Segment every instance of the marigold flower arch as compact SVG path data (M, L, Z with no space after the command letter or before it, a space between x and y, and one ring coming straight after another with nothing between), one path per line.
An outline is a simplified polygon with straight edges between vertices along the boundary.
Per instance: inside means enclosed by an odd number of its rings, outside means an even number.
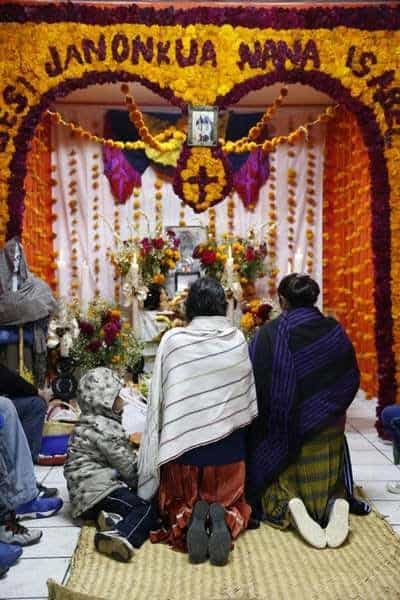
M375 333L379 367L379 395L381 406L395 402L400 380L400 362L395 355L400 348L400 242L397 238L400 225L400 186L396 185L400 171L400 55L391 50L400 45L400 7L386 6L350 8L268 9L251 6L244 8L198 8L185 10L126 7L99 8L94 6L53 4L31 7L9 4L0 7L0 150L0 240L6 223L8 237L21 233L23 209L25 165L29 141L42 113L54 99L91 84L121 81L139 81L185 110L188 104L214 104L223 107L236 102L249 91L277 82L308 84L329 95L356 115L371 159L372 207L372 242L374 254L376 325Z

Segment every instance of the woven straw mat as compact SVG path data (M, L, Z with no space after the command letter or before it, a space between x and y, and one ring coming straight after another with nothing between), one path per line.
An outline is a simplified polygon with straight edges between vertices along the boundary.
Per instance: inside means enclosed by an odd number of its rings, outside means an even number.
M49 599L54 600L285 600L391 600L400 599L400 539L375 511L365 517L351 517L351 531L347 542L339 549L315 549L305 544L293 530L281 531L264 524L257 530L245 532L236 542L227 567L214 567L207 563L190 565L187 555L174 551L164 544L152 544L148 541L136 552L130 564L120 563L96 552L93 543L95 528L84 526L72 562L72 569L67 585L62 586L49 579Z

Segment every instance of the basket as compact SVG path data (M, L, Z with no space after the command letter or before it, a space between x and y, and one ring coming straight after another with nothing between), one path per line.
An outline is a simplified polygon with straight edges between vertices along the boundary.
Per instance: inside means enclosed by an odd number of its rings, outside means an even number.
M45 422L43 428L43 434L41 447L37 463L43 465L60 465L64 464L66 457L69 439L74 429L76 424L79 420L80 413L72 406L60 400L52 400L49 404ZM73 421L59 421L52 417L55 409L60 407L67 408L75 417Z

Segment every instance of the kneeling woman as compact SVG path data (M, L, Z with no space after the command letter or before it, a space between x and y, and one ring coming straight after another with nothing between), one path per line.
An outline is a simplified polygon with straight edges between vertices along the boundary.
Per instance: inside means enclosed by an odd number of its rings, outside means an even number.
M191 322L187 328L175 328L164 335L158 350L151 385L147 421L139 455L139 495L148 500L158 491L159 509L166 528L153 536L153 541L166 541L176 548L187 549L192 562L202 562L209 556L212 564L223 564L227 562L232 542L247 526L251 510L244 497L245 471L245 427L257 416L257 405L253 375L246 342L241 332L226 319L226 300L222 286L213 279L201 278L191 286L186 303L187 320Z
M267 522L275 527L284 528L293 523L307 542L318 548L339 546L345 541L348 531L348 506L342 481L345 414L359 387L359 373L353 347L343 328L335 319L326 317L314 306L319 294L319 285L307 275L290 274L281 281L278 290L282 313L279 317L263 326L251 343L250 352L252 358L258 399L259 416L252 426L249 435L247 496L252 505L256 506Z

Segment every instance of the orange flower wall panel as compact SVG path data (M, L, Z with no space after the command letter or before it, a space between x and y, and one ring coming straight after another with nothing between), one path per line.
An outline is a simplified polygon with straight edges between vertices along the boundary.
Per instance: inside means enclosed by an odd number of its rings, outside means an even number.
M324 309L338 318L349 334L354 344L361 373L361 386L369 398L377 395L377 359L375 343L375 318L373 258L371 240L371 199L369 165L369 157L354 115L344 112L327 125L326 158L324 178L324 242L323 246L324 266L323 276L324 296Z
M52 226L54 218L52 207L51 186L51 160L50 123L46 121L38 125L31 146L27 159L27 173L24 185L26 193L22 242L24 247L29 267L34 274L48 282L52 288L56 290L55 263L55 254L53 246L53 230Z

